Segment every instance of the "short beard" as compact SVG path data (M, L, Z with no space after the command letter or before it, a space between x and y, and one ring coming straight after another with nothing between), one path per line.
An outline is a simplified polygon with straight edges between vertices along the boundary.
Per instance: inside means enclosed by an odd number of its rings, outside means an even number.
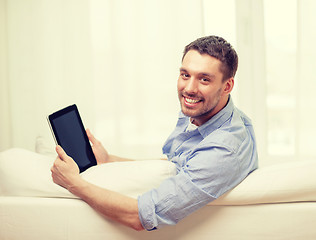
M218 105L220 101L221 96L220 96L222 89L221 87L216 93L214 98L212 102L214 103L210 109L201 109L201 111L196 113L197 114L190 114L190 109L188 109L187 114L184 112L185 106L182 106L181 100L180 101L181 110L184 115L194 120L195 119L205 119L209 120L214 114L213 115L214 110ZM179 95L179 99L182 99L185 97L183 96L193 96L189 94L183 94L182 92L177 95ZM203 97L203 101L205 101L205 100Z

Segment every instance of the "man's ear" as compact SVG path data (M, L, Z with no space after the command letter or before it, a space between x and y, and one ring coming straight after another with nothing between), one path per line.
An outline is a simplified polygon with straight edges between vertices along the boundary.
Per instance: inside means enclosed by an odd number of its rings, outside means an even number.
M223 93L226 95L230 94L233 89L234 85L234 78L233 77L229 78L229 79L225 81L225 84Z

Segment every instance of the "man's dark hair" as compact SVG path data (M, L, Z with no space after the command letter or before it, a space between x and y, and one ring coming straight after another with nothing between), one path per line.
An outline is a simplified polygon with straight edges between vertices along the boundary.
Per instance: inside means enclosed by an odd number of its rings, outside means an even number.
M231 77L234 77L238 67L238 56L236 52L232 46L224 39L220 37L216 36L208 36L199 38L191 43L185 47L183 56L182 61L185 56L187 52L191 50L195 50L202 54L207 54L219 60L222 64L220 69L223 74L223 81L224 81Z

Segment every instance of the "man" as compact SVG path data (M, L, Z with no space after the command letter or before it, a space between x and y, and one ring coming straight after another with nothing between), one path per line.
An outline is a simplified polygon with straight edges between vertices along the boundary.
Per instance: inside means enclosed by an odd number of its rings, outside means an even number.
M135 199L95 186L85 181L80 177L77 165L63 150L60 146L56 146L58 156L52 168L52 175L54 182L64 187L85 201L93 208L102 214L112 219L137 230L152 230L167 225L175 224L180 220L223 194L237 185L250 173L257 168L258 160L253 128L249 119L234 106L230 94L234 85L234 78L238 64L237 54L230 44L220 37L211 36L198 39L185 47L177 87L181 107L181 111L177 125L174 131L169 137L163 147L163 153L167 155L168 159L177 165L177 175L166 180L157 188L147 192ZM88 136L91 142L98 164L116 161L124 161L129 160L108 154L101 144L88 130Z

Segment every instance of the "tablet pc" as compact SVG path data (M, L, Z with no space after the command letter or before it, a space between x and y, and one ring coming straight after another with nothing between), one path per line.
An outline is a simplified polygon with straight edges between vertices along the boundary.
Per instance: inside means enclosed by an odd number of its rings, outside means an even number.
M81 172L85 171L88 168L97 164L96 160L94 155L87 135L80 116L76 105L74 104L58 111L52 114L47 117L53 136L55 140L56 144L60 145L64 150L77 164Z

